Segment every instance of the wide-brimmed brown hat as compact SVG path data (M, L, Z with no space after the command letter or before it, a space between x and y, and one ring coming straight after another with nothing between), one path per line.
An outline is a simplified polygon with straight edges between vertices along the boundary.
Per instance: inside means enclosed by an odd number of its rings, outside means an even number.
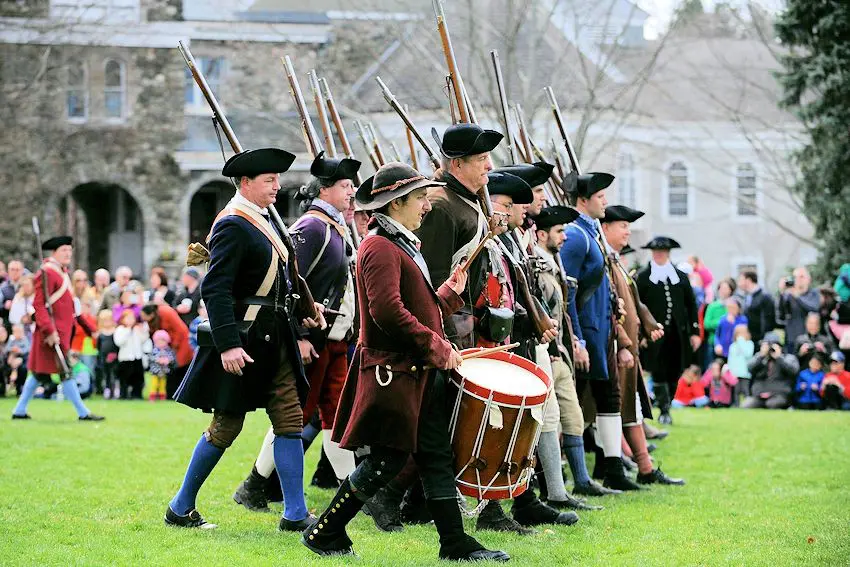
M371 211L381 208L394 199L404 196L417 189L445 185L445 183L432 180L408 165L400 162L389 162L379 168L375 175L364 181L357 190L355 197L356 204L364 211Z

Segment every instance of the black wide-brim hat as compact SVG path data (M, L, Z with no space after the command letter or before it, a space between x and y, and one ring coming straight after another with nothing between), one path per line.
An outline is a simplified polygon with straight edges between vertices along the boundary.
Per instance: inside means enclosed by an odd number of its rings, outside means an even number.
M404 196L418 189L445 185L445 183L432 180L424 176L409 165L399 162L389 162L379 168L375 175L364 181L357 190L355 197L355 203L364 211L371 211L381 208L393 200Z
M656 236L641 248L652 250L669 250L681 248L680 244L673 239L665 236Z
M596 193L609 187L615 178L612 174L599 172L594 172L578 175L575 171L571 171L563 180L562 187L565 193L573 198L589 198Z
M540 161L532 164L517 164L498 168L493 171L508 173L515 175L521 178L533 188L545 184L550 178L555 166L544 161Z
M360 161L348 157L340 159L323 157L325 151L321 151L316 157L311 165L310 172L312 175L328 185L332 185L338 181L344 179L354 180L361 165Z
M62 235L53 237L43 242L40 248L45 251L52 251L56 250L60 247L66 245L72 245L73 240L72 236Z
M532 187L524 180L518 176L502 172L492 171L488 173L488 182L487 187L491 196L502 195L508 196L512 198L514 204L529 204L533 202L534 198Z
M603 223L607 223L620 221L624 221L631 223L636 221L645 215L644 212L622 205L614 205L605 208L605 216L599 220Z
M626 244L619 253L621 257L622 256L636 252L637 251L628 244Z
M246 150L235 155L228 159L222 170L222 175L233 178L248 177L252 178L262 174L275 173L283 173L289 169L295 159L295 155L279 148L259 148L261 149Z
M535 224L537 229L546 230L558 225L564 225L574 222L581 214L573 207L557 205L543 208L539 214L532 218Z
M439 148L442 155L448 158L458 158L490 152L502 141L503 135L496 131L483 129L475 123L458 123L446 129L441 140L435 128L430 129L432 136Z

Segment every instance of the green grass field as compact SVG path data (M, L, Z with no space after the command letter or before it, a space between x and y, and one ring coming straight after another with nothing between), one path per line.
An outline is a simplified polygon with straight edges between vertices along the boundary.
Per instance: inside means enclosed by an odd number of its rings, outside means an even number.
M299 544L297 535L277 533L277 515L251 513L232 503L231 493L249 469L268 423L264 413L251 414L236 445L229 450L199 495L199 510L221 527L210 532L166 528L161 520L167 503L180 483L189 455L208 419L202 414L172 403L93 401L89 407L108 418L101 424L78 423L70 404L36 400L29 406L33 421L9 421L13 399L0 401L0 565L428 565L436 563L437 537L433 527L408 528L403 534L379 534L368 517L360 515L349 530L360 558L318 559ZM674 414L676 424L655 455L669 475L686 477L688 486L659 488L602 500L606 510L582 513L580 523L570 528L543 529L526 538L488 533L477 534L484 544L509 551L516 565L850 565L850 440L850 412L680 410ZM330 500L331 492L309 488L308 505L319 510ZM315 446L308 455L308 475L317 458Z

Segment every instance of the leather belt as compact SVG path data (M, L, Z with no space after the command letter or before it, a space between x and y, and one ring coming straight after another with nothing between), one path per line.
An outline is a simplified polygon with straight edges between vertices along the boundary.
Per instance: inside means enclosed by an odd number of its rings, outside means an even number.
M288 294L283 301L277 301L273 298L268 296L251 296L234 301L235 307L245 307L253 305L263 307L270 308L276 311L286 312L288 314L292 313L292 308L297 297Z

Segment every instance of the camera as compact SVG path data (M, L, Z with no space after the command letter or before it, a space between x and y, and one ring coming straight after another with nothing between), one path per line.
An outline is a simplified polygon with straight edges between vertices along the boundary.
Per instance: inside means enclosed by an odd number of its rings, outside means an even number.
M789 288L794 286L795 284L795 280L793 276L787 276L784 280L784 284L786 288Z

